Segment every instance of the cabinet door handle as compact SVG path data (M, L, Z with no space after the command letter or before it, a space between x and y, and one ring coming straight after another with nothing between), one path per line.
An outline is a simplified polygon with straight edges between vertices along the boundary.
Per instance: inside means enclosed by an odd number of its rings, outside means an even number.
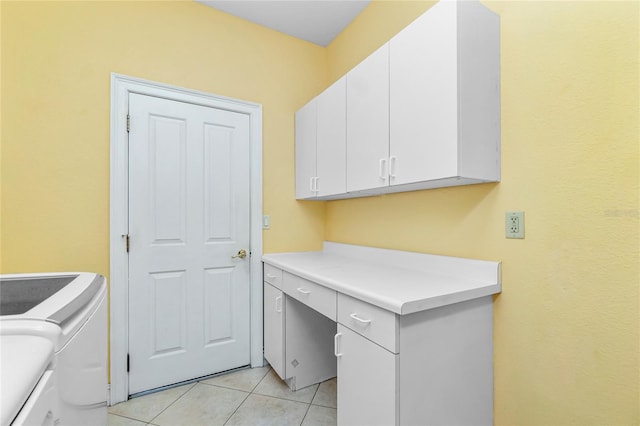
M341 357L343 354L340 352L339 347L339 343L341 340L342 333L337 333L334 337L334 353L336 357Z
M390 178L394 178L396 177L395 172L396 174L396 156L391 156L390 159L389 174Z
M371 323L371 320L369 319L365 319L358 317L356 313L351 313L350 316L353 319L363 324L367 324Z
M386 180L386 175L385 171L386 167L386 162L387 160L383 158L384 159L380 159L379 164L379 175L380 179L385 180Z
M275 279L276 277L277 276L273 275L267 273L266 276L270 279Z
M310 191L316 193L319 191L318 188L318 183L319 177L311 177L310 180Z
M275 300L275 305L276 312L281 313L282 311L282 296L278 296Z
M307 295L311 293L310 291L305 289L301 287L296 289L298 290L297 291L303 294Z

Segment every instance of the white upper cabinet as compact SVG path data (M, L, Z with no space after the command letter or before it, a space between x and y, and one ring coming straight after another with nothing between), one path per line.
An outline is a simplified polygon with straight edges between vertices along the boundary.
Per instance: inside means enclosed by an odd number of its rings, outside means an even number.
M385 44L353 69L347 73L346 80L347 105L347 192L389 186L388 171L389 141L389 45Z
M343 77L311 101L296 113L295 118L296 183L296 199L312 199L340 194L344 194L346 190L346 99L346 78Z
M477 1L442 0L409 25L296 114L296 197L300 199L337 199L440 187L500 181L500 17ZM313 137L317 138L317 162L312 165L306 156L313 151ZM311 116L313 103L317 101L316 122L312 122Z
M397 35L390 42L390 155L393 165L391 185L398 185L441 180L442 186L489 181L500 181L500 96L499 17L476 1L444 1L438 3Z
M296 185L296 198L299 199L315 198L316 158L317 99L315 98L295 113L295 163Z
M343 77L336 82L317 97L317 166L316 193L317 197L346 193L346 91L345 78Z

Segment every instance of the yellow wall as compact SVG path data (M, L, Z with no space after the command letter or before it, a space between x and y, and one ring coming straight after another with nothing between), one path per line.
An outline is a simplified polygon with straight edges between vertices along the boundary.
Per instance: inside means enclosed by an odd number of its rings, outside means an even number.
M264 250L269 251L297 250L318 248L324 232L324 205L311 203L295 203L294 198L293 113L326 86L326 49L233 17L191 1L175 2L17 2L1 1L2 23L2 211L2 272L65 270L88 270L108 274L110 73L115 72L260 103L263 107L264 183L264 209L272 215L272 229L264 234Z
M495 423L501 425L639 425L639 243L639 66L639 2L505 2L484 3L501 15L502 95L502 182L498 183L329 202L326 208L326 238L335 241L448 255L503 261L503 293L495 299ZM338 78L433 4L429 2L374 2L328 48L329 82ZM504 211L525 210L526 239L508 241L504 236Z

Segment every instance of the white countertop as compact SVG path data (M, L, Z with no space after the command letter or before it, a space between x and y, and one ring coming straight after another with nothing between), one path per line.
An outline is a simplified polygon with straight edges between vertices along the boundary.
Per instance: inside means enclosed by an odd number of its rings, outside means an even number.
M500 262L488 261L442 256L325 242L323 251L268 254L263 256L264 262L290 273L393 312L404 315L494 294L501 293Z

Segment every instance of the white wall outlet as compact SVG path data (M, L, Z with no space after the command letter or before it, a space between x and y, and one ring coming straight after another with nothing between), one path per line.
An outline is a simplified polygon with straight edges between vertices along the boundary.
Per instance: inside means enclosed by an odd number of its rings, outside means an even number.
M263 229L270 229L270 215L263 215Z
M507 211L505 214L505 237L508 238L520 239L524 239L524 211Z

